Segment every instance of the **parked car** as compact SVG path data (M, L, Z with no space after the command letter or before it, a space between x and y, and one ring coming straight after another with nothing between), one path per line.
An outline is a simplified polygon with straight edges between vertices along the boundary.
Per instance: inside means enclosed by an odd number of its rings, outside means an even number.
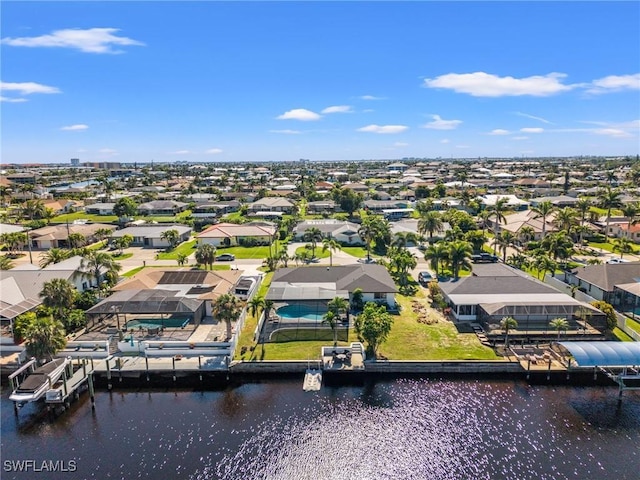
M610 264L616 264L629 263L629 260L621 258L615 257L611 258L605 263Z
M418 275L418 280L421 284L425 285L432 281L434 279L431 273L426 271L420 271Z
M496 256L489 253L483 252L484 253L476 254L471 256L471 259L473 263L493 263L498 262L499 258Z
M224 253L217 256L216 257L216 261L234 261L235 259L235 255L228 253Z

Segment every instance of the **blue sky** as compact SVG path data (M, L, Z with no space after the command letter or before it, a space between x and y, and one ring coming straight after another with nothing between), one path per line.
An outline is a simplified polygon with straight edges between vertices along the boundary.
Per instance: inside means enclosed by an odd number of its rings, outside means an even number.
M8 2L2 2L1 31L2 163L58 163L77 157L84 161L258 161L386 159L408 157L497 157L596 155L636 155L640 147L640 4L636 2L274 2Z

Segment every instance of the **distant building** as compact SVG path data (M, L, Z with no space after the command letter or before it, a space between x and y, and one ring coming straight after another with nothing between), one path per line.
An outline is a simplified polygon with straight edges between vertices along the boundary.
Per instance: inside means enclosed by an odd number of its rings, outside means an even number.
M79 167L80 165L80 160L77 158L71 158L70 161L72 167Z

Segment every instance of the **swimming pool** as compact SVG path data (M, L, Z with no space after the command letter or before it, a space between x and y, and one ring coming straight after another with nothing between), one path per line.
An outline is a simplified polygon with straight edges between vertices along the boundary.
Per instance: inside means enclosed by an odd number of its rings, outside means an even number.
M126 327L127 329L150 328L183 328L190 322L190 318L138 318L127 322Z
M284 319L302 319L316 321L321 321L326 311L319 311L303 305L287 305L277 309L276 311L277 315Z

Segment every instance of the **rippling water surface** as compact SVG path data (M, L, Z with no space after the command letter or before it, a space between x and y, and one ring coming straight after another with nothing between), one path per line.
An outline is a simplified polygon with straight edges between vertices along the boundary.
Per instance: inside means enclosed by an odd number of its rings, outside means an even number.
M31 405L24 408L16 419L5 391L2 400L2 464L7 460L76 460L76 473L14 473L3 469L1 478L54 478L263 479L574 479L640 479L640 395L636 392L626 393L623 402L618 406L616 388L539 387L515 381L390 380L373 382L360 386L325 387L318 393L303 392L301 379L247 384L209 392L171 391L98 393L95 412L90 409L86 396L53 422L39 415Z

